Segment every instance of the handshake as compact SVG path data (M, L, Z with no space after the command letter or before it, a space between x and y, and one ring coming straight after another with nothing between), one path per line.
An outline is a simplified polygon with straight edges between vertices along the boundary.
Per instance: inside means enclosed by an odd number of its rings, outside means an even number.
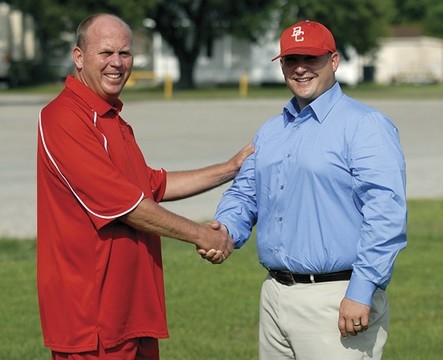
M197 251L202 258L214 264L220 264L224 262L230 255L233 251L234 247L234 241L229 235L226 227L216 220L214 220L208 225L204 225L206 231L210 233L206 240L204 245L197 245Z

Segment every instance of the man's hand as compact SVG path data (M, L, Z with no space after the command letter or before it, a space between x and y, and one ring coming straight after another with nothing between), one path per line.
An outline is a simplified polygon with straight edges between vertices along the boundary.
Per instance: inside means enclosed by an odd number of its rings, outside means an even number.
M254 148L252 145L252 143L248 143L247 145L243 147L240 151L229 160L228 163L231 163L235 169L239 170L246 159L246 158L254 152Z
M203 259L205 259L214 264L220 264L224 262L229 256L233 250L234 244L233 240L229 236L226 227L219 222L214 219L209 225L213 230L222 232L224 234L229 238L229 247L227 248L228 252L223 252L214 248L207 250L201 248L197 248L197 251Z
M354 336L358 334L367 330L369 325L369 321L370 307L366 305L344 298L340 305L338 325L339 330L341 334L345 339L349 335Z

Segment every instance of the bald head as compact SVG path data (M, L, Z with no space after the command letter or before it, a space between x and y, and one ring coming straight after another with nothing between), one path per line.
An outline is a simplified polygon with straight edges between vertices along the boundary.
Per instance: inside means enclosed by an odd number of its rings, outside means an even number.
M95 14L87 17L78 25L76 33L76 46L83 50L86 50L88 30L93 23L103 21L107 21L114 22L125 27L126 27L132 38L132 32L128 24L121 19L117 16L110 14L103 13L99 14Z

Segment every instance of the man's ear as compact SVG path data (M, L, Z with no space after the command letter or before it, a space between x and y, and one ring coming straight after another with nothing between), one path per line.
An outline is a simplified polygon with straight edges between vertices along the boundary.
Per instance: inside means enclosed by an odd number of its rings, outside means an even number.
M337 70L340 62L340 56L338 52L334 52L331 56L332 64L334 73Z
M79 47L75 47L73 50L73 60L76 68L78 69L82 69L83 67L83 53L81 49Z

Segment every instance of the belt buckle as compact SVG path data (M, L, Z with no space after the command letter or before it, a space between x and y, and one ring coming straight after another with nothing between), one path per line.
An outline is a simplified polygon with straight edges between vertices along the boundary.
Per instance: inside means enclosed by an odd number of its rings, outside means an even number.
M315 278L314 274L309 274L309 277L312 284L313 284L317 283L315 282Z

